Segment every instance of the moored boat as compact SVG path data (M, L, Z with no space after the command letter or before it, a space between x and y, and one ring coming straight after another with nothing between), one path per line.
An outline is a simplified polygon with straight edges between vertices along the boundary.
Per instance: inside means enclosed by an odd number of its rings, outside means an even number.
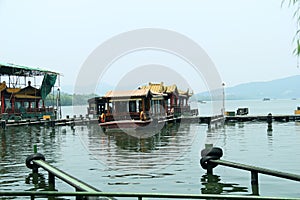
M7 63L0 63L0 76L2 83L0 83L0 119L4 120L41 119L50 119L58 117L58 115L61 115L60 109L59 88L57 92L56 91L57 97L52 101L58 103L50 107L45 106L45 102L46 98L49 94L54 89L57 78L60 74L56 72L42 69L19 65ZM42 77L42 82L40 85L36 82Z
M115 129L137 129L154 128L161 124L163 125L166 121L171 121L179 117L183 114L197 114L197 110L191 110L188 104L190 98L192 94L187 91L178 90L176 85L169 86L165 86L161 83L155 84L149 82L149 85L141 86L137 90L117 91L108 91L103 97L96 97L89 100L88 114L91 114L98 117L99 124L104 130Z
M154 94L148 89L137 89L139 90L119 91L110 91L105 94L102 98L102 102L100 106L103 109L99 116L99 125L106 130L107 129L117 129L115 128L124 129L135 129L139 127L144 127L155 121L154 118L163 115L164 113L161 109L161 107L156 105L155 116L151 112L151 106L153 100L158 101L161 105L163 98L163 94Z

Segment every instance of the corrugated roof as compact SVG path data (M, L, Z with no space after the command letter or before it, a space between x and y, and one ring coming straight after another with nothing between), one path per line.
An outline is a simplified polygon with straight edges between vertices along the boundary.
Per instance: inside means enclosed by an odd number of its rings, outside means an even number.
M178 88L178 91L179 95L186 96L188 96L190 97L194 94L192 93L194 92L190 93L188 88L187 91L179 90Z
M166 86L166 93L178 93L177 86L174 84L170 86Z
M140 89L148 89L154 94L169 94L173 93L177 94L191 97L193 94L194 93L189 93L189 90L185 91L181 90L178 89L176 84L175 84L168 86L164 86L163 82L159 83L151 83L150 81L149 85L141 86Z
M54 74L59 75L59 73L57 72L52 71L39 68L37 68L26 66L18 65L10 63L4 63L0 62L0 75L6 75L25 76L39 76L47 74Z
M166 88L163 84L163 82L159 83L151 83L150 81L149 85L142 86L139 88L144 89L149 89L152 93L159 94L165 93L166 89Z
M109 98L122 98L137 97L148 96L150 94L150 90L148 89L138 89L140 90L135 90L119 91L108 91L105 95L104 97Z

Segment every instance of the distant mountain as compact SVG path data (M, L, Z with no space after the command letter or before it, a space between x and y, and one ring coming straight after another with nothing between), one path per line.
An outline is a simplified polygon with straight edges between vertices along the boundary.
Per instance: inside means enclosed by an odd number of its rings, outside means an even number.
M226 99L261 99L265 98L276 99L283 99L300 98L300 75L298 75L289 77L265 82L253 82L241 84L233 87L225 88L225 93ZM203 92L196 95L199 100L209 100L210 96L209 92Z

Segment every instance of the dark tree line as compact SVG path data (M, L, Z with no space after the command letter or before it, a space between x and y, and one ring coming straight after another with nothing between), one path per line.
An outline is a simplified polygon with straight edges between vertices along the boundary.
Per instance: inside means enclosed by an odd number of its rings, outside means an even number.
M62 106L80 105L87 105L88 103L88 99L98 96L99 95L93 94L83 94L85 95L79 94L75 94L61 93L60 96L60 102ZM49 94L46 99L45 101L45 105L48 106L56 105L57 99L57 94Z

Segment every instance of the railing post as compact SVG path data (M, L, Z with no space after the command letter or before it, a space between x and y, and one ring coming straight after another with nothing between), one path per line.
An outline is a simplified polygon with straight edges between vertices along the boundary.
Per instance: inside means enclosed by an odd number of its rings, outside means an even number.
M55 189L55 176L50 172L48 172L48 178L49 190L50 190L54 191Z
M77 196L76 194L76 200L83 200L83 197L81 196ZM77 188L75 188L76 190L74 191L79 192L81 191Z
M251 171L251 178L252 194L255 195L259 195L259 191L258 178L258 172L256 171Z

